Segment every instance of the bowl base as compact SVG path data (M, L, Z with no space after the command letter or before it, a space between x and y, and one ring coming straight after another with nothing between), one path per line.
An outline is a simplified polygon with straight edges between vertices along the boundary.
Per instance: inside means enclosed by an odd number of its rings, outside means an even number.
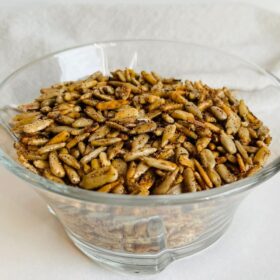
M209 237L190 244L184 248L167 249L158 254L144 254L146 255L124 253L116 252L100 248L82 241L72 232L68 230L65 231L69 237L73 242L75 246L91 259L97 262L108 269L111 269L118 272L137 274L155 274L160 272L175 260L183 258L194 254L205 249L217 241L225 233L231 222L231 218L219 228L219 230Z

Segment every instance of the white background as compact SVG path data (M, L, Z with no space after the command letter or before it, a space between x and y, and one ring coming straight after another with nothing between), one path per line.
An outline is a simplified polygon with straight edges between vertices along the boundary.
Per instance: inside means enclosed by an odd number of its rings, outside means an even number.
M0 167L0 280L27 279L54 279L86 279L110 280L121 279L132 279L132 276L121 276L113 272L107 271L91 261L76 249L66 237L59 223L48 213L44 203L28 185L7 171ZM280 214L279 199L280 195L279 184L280 175L277 175L250 193L239 209L231 226L223 238L205 251L171 265L160 275L147 277L144 279L158 279L163 280L167 279L218 280L280 280ZM242 2L254 3L269 10L280 12L280 3L276 0L257 1L249 0ZM33 2L42 3L47 1L8 0L0 0L0 11L3 6L23 5ZM140 1L126 0L124 1L113 1L109 3L139 3ZM152 3L165 3L169 1L151 1L141 1L148 5ZM189 1L177 0L176 3L187 4ZM81 1L71 0L66 3L76 3ZM94 0L90 3L105 3ZM52 0L47 3L63 2ZM260 62L265 63L264 59L260 59ZM0 52L3 45L0 43ZM4 66L1 62L2 72ZM206 1L211 3L215 1Z
M118 3L123 4L138 4L140 3L145 5L158 4L171 4L169 3L177 4L181 4L186 5L190 3L223 3L246 3L258 6L267 9L267 10L280 12L280 4L278 0L222 0L218 1L214 0L196 0L198 1L192 0L193 1L187 0L7 0L0 0L1 6L13 6L31 4L39 5L49 3L47 4L58 3L65 3L69 4L78 3L85 3L114 4Z

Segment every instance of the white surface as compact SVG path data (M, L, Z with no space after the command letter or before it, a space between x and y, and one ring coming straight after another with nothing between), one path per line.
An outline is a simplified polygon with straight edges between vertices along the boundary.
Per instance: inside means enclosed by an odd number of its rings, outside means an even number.
M106 40L114 38L153 38L185 40L216 46L241 55L279 74L280 66L279 58L280 50L280 16L245 5L238 6L226 4L223 5L183 6L158 7L148 6L143 7L123 6L112 7L96 6L81 6L42 8L0 9L0 79L16 68L27 62L51 51L77 44L98 40ZM0 280L21 279L99 279L132 279L132 276L121 276L101 268L81 254L68 240L58 222L48 213L44 203L28 185L1 167L0 169ZM252 192L240 207L229 230L223 238L207 250L171 265L160 275L148 277L145 279L156 279L229 280L233 279L244 280L278 280L280 273L280 206L279 202L280 192L278 184L280 176L278 175Z

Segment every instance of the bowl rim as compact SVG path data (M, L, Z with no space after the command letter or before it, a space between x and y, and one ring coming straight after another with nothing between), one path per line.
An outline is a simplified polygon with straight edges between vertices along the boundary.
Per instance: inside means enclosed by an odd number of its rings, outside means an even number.
M0 162L8 169L22 179L32 184L34 187L44 191L49 191L53 193L86 202L102 203L111 205L144 206L151 207L159 205L170 205L189 204L212 200L217 198L239 193L248 190L272 177L280 170L280 156L265 166L258 172L252 176L239 180L230 184L223 185L222 187L194 193L185 193L178 195L155 195L140 197L142 196L134 196L118 194L102 193L62 184L58 184L32 172L25 168L5 154L5 153L0 147ZM74 46L49 53L26 64L16 70L6 77L0 84L0 90L11 80L18 74L22 72L27 68L32 66L39 62L46 60L54 56L70 51L91 46L97 47L103 45L108 45L124 43L157 43L176 44L195 47L210 50L238 60L261 72L275 82L280 91L280 80L274 75L270 73L261 67L238 56L219 49L214 47L207 46L185 41L179 41L155 39L125 39L123 40L114 40L96 41L84 44Z

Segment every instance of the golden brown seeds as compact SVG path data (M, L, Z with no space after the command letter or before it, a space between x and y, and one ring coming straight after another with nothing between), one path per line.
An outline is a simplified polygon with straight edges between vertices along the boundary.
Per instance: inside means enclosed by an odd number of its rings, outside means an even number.
M137 166L137 167L134 174L134 179L137 179L147 171L150 167L143 162L141 161Z
M111 160L121 153L124 142L122 141L120 142L118 142L110 146L107 151L108 159Z
M59 159L56 151L51 151L49 155L49 161L50 169L53 175L57 176L55 177L63 178L65 175L65 171Z
M110 101L104 102L99 102L96 106L97 109L101 111L108 110L114 110L120 108L125 105L129 103L127 100L114 100Z
M174 137L176 130L176 125L169 125L167 126L166 126L163 132L161 147L163 147L167 145L169 140L173 137Z
M100 139L91 141L91 145L94 146L108 146L116 143L122 141L122 139L120 138L102 138L104 139Z
M244 102L244 100L240 100L239 105L239 109L238 107L239 111L239 115L245 119L246 119L247 116L249 112L248 113L248 109Z
M176 169L177 165L174 163L173 162L159 159L157 159L150 157L143 157L142 159L148 166L163 170L170 171L174 171Z
M146 147L139 149L138 150L126 153L124 156L125 161L132 161L141 157L150 155L156 152L158 150L155 148L144 148Z
M215 157L211 151L212 150L206 149L205 149L200 152L200 157L202 165L207 169L212 169L214 168L216 163L215 158Z
M146 81L152 85L153 85L157 84L157 80L155 78L152 74L145 71L142 71L141 74Z
M107 121L106 124L107 126L119 131L123 132L127 132L130 130L124 126L119 124L115 122Z
M184 182L184 186L187 191L190 192L196 192L197 190L197 184L195 178L194 173L192 169L188 167L188 168L185 169L183 173Z
M216 169L218 173L221 177L226 183L230 183L236 181L237 178L230 172L226 166L227 165L222 164L218 164L216 167Z
M109 77L97 72L85 79L75 82L65 82L42 90L41 95L33 102L20 107L25 112L14 117L11 125L19 140L15 146L18 153L19 161L27 168L57 182L113 193L141 195L175 193L206 190L253 174L265 161L269 154L267 146L271 141L268 128L250 112L243 100L238 101L228 88L217 89L211 88L200 81L193 82L161 77L153 72L144 71L139 75L131 69L118 69Z
M135 121L136 117L137 119L139 115L139 111L136 109L132 107L128 106L123 106L125 107L122 107L117 111L113 120L116 121L118 121L124 123L127 121L125 120L131 120L132 122Z
M267 147L264 146L260 148L254 157L253 162L258 165L263 166L266 161L267 160L269 155L270 155L270 152Z
M106 150L106 147L100 147L93 150L93 151L83 157L80 161L82 164L85 164L89 162L93 159L99 156L100 153Z
M170 114L164 113L162 115L162 119L166 122L172 124L176 121L169 115Z
M39 149L38 152L40 154L42 154L54 151L62 148L65 147L66 144L64 143L59 143L57 144L47 145Z
M108 193L111 192L112 189L117 186L120 185L120 180L118 180L116 181L105 185L99 189L98 188L98 192L104 192Z
M247 145L249 144L251 140L250 137L250 133L248 129L248 128L241 126L238 131L238 135L242 144Z
M101 152L99 155L100 162L102 167L109 166L111 165L111 162L108 160L107 155L105 152Z
M72 123L72 126L75 128L81 128L89 126L93 124L93 120L91 119L84 118L80 118L76 120Z
M157 127L157 124L155 122L151 121L149 122L143 123L138 125L133 129L130 131L130 134L143 134L154 131Z
M63 131L61 132L56 135L49 141L48 141L47 145L51 145L63 142L66 142L70 136L70 133L67 131Z
M108 126L104 125L99 128L90 136L88 141L90 142L97 139L104 138L108 133L109 135L110 129Z
M178 159L178 161L182 166L189 167L193 169L194 169L194 164L193 160L189 159L187 155L183 154L184 155L180 155Z
M197 160L194 160L194 163L195 167L205 182L208 187L212 188L213 186L213 185L210 179L207 174L203 168Z
M30 124L27 124L23 126L23 132L30 134L35 133L39 131L43 130L49 126L53 123L53 120L47 119L45 120L37 120L34 122Z
M44 169L49 168L49 163L45 160L34 160L33 163L34 166L39 169Z
M176 168L172 173L168 173L161 184L157 186L154 190L154 193L157 194L166 194L168 192L175 180L179 170L179 168Z
M67 143L66 148L69 149L70 149L74 147L80 142L85 140L85 139L89 137L90 133L85 133L80 135L79 135L74 138Z
M177 195L183 193L183 186L182 184L179 184L172 186L166 194L171 195Z
M219 120L222 121L227 119L227 114L220 108L216 106L212 106L211 109L212 114Z
M189 103L185 105L185 109L190 113L197 117L197 118L202 119L202 112L200 110L194 103L190 102Z
M124 160L117 158L119 159L115 159L112 161L112 165L118 172L119 176L123 176L124 177L126 175L127 171L127 164Z
M131 144L131 150L134 151L135 151L144 147L149 140L149 135L145 134L141 134L141 135L134 137L134 138Z
M69 166L75 168L75 169L79 169L81 168L80 164L76 159L76 158L69 154L62 154L60 153L58 157L59 157L60 160Z
M87 189L95 189L100 187L108 183L115 182L118 178L118 171L112 166L108 167L104 167L97 170L91 172L83 177L80 186Z
M66 172L67 176L72 184L75 185L79 184L80 182L80 178L78 174L75 169L72 168L66 165L64 165L64 168Z
M241 143L237 140L235 142L236 147L238 151L248 164L252 164L252 160L248 155L248 154L246 150Z
M246 168L243 160L240 154L238 153L237 152L236 157L237 161L239 166L240 172L245 172L246 170Z
M196 142L196 147L199 154L203 149L205 149L207 147L211 140L211 138L205 137L201 137L203 138L199 138Z
M48 139L44 137L39 138L35 137L33 138L25 137L27 138L22 138L22 142L28 144L26 145L37 146L41 146L47 143L48 141Z
M43 172L43 176L52 181L56 183L63 184L64 184L64 182L61 178L57 177L51 173L49 169L45 169Z
M227 134L233 134L237 133L237 132L239 129L241 125L241 121L239 116L237 114L233 113L231 113L228 117L226 124Z
M216 187L217 187L221 186L222 182L222 181L219 175L216 171L215 169L209 169L208 168L207 173L210 179L215 186Z
M236 147L233 141L230 136L225 133L222 133L220 137L220 139L221 143L226 150L227 151L232 154L236 153Z
M218 133L220 132L220 128L213 124L209 122L204 122L205 127L209 128L211 131Z
M84 111L87 115L88 116L95 121L101 123L105 121L105 119L103 115L95 110L94 108L87 106Z
M171 115L174 119L178 119L187 121L190 120L194 120L194 115L191 113L181 110L175 110Z

